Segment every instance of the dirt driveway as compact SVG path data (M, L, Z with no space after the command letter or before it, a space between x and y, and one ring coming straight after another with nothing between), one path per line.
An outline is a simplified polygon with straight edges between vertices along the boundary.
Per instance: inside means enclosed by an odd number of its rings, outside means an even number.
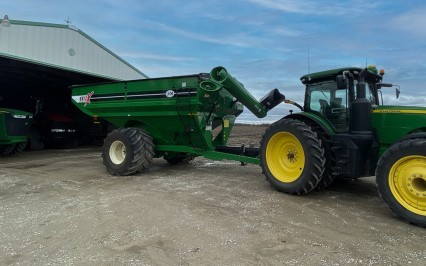
M156 159L152 168L142 174L126 177L114 177L107 174L102 164L99 148L82 148L75 150L53 150L25 153L21 156L0 159L0 265L7 265L121 265L351 265L424 265L426 258L426 230L409 225L394 217L377 194L373 177L355 181L338 181L330 189L301 197L291 196L274 191L265 180L259 167L255 165L241 166L234 161L215 162L199 158L186 165L171 166L161 159Z

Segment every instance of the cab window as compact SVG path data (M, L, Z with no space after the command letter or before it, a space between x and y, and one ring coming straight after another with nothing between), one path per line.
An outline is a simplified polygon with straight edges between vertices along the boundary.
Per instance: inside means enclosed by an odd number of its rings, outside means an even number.
M308 105L307 109L318 113L329 121L334 127L337 132L347 132L348 128L348 120L349 116L348 107L348 93L347 89L338 90L335 81L331 81L329 82L325 82L310 84L309 83L307 93L308 95L306 105Z

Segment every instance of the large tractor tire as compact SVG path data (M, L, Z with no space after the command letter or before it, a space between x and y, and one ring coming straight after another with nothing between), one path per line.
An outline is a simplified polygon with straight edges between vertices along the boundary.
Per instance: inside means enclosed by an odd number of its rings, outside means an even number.
M108 172L113 175L119 175L121 176L134 174L149 167L153 160L154 154L154 147L153 140L146 131L138 128L121 128L114 130L108 134L104 141L102 152L103 162Z
M426 139L410 139L395 144L386 151L379 160L376 171L376 182L379 194L384 200L388 206L397 216L410 223L422 227L426 227Z
M321 142L316 133L311 130L311 128L301 121L290 119L283 119L271 125L266 131L262 138L260 156L262 169L267 179L275 189L289 194L302 195L306 194L315 188L319 182L324 171L325 165L324 150L321 146Z

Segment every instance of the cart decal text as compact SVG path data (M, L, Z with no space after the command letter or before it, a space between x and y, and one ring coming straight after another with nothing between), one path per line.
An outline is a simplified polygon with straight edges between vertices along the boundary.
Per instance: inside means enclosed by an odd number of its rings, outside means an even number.
M91 92L86 95L81 97L80 102L84 102L84 106L87 106L85 105L90 104L91 98L94 93L94 91Z

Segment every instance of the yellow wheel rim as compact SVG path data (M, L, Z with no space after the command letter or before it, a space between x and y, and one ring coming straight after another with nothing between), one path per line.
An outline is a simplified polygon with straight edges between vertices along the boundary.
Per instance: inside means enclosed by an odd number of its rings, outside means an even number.
M426 216L426 156L413 155L404 157L397 161L392 167L389 174L389 185L392 193L396 200L405 208L410 211L419 215Z
M305 164L305 154L301 143L293 134L286 132L279 132L271 137L267 144L266 151L266 160L268 168L274 177L281 182L288 183L292 182L298 179L304 170Z
M109 151L109 155L112 162L117 165L123 163L125 159L126 155L126 151L124 143L118 140L115 140L111 145Z

